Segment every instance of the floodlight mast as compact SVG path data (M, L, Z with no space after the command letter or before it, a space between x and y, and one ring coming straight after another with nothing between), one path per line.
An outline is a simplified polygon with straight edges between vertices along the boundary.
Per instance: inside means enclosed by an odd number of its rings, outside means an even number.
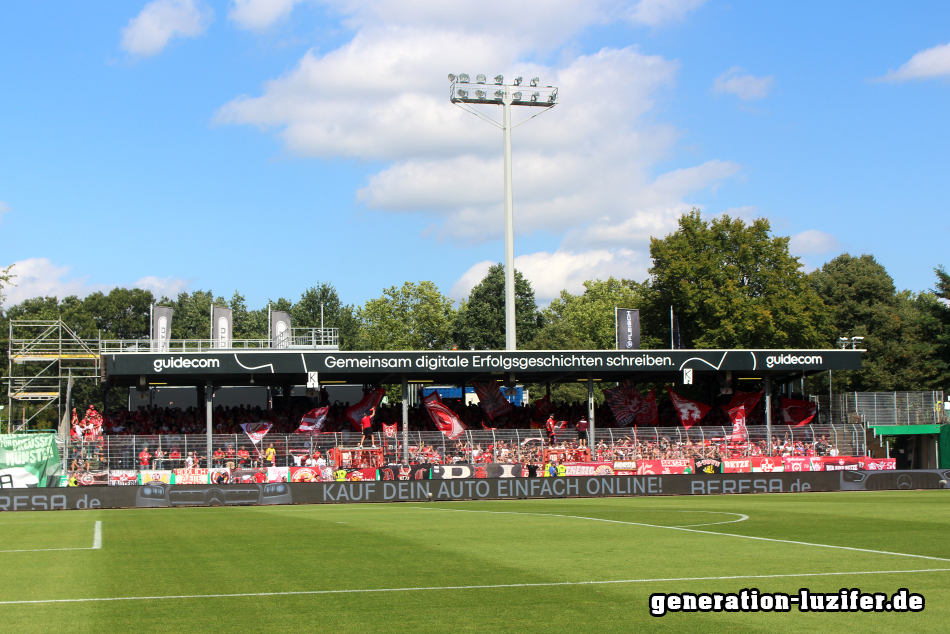
M538 87L538 78L531 79L531 85L538 88L529 99L524 99L523 94L518 88L523 81L521 77L516 78L513 85L504 84L504 79L501 75L494 77L497 88L494 92L490 100L488 92L477 90L473 99L467 89L458 89L457 84L469 84L469 76L463 73L458 76L451 74L447 77L451 83L450 94L450 102L503 130L505 237L505 302L506 350L513 351L517 350L516 335L516 314L513 234L513 205L512 182L511 129L527 120L511 125L511 105L541 107L548 110L557 104L558 89L552 86ZM486 104L501 105L503 110L503 119L501 124L472 108L468 104ZM476 79L476 83L483 84L487 80L481 73ZM542 93L546 94L547 100L540 99ZM541 114L542 110L528 119Z

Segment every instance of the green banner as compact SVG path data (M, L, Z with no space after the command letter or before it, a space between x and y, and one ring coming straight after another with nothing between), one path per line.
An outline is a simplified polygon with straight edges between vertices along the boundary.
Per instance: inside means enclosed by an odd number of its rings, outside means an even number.
M0 435L0 488L57 487L61 485L62 467L60 453L53 434L24 434Z

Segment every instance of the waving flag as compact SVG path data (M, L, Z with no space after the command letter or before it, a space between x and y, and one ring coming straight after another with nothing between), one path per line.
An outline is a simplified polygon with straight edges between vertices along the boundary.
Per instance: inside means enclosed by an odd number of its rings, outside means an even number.
M537 413L540 417L544 417L554 411L554 408L551 402L549 395L546 395L542 398L534 401L535 408Z
M365 392L363 398L356 404L352 405L345 410L345 416L351 423L354 429L358 431L362 431L362 418L367 415L369 411L377 406L385 393L385 389L381 388L376 389Z
M736 407L728 410L727 411L733 424L733 429L732 433L726 440L733 442L741 442L743 443L748 441L748 434L746 424L746 409L744 404L741 404Z
M453 411L439 401L434 399L430 400L427 398L424 404L430 416L438 429L450 439L454 439L461 435L467 428Z
M297 434L310 433L318 433L322 431L328 412L329 406L319 408L315 408L306 413L302 418L299 427L296 431Z
M645 398L639 393L631 382L625 380L617 387L604 391L605 398L618 423L622 426L633 424L657 424L657 412L655 391L651 390L649 396Z
M788 425L803 426L811 422L817 412L817 404L813 402L786 398L781 398L780 410L783 416L783 422Z
M686 429L699 422L708 412L711 408L705 404L682 397L674 392L667 386L668 393L680 419Z
M396 438L397 434L397 424L388 425L384 423L382 425L384 436L387 438Z
M272 427L271 423L245 423L240 425L240 426L249 438L255 445L259 443Z
M626 380L616 387L603 391L605 398L619 425L626 426L637 422L637 417L645 401L630 381Z
M505 397L502 393L497 382L493 380L486 384L472 382L472 386L479 398L480 405L491 422L496 418L507 414L515 408Z
M753 393L749 393L736 391L730 400L729 404L724 408L727 412L741 405L744 406L746 415L751 415L757 404L763 395L764 391Z
M657 401L655 389L651 388L650 393L643 399L643 403L637 416L637 424L657 426L659 423L658 416Z

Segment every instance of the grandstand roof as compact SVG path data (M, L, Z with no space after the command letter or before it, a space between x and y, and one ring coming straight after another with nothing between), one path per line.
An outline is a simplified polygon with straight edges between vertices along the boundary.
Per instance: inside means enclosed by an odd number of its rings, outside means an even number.
M682 380L683 369L692 369L697 382L731 371L733 379L770 377L778 381L829 370L860 370L862 350L638 350L410 351L305 351L298 349L229 350L196 352L127 352L103 354L103 375L114 385L197 385L209 381L216 385L304 385L310 373L316 372L320 383L398 383L404 375L411 382L458 383L496 378L505 381L552 383L586 380L618 381L629 378L639 382Z

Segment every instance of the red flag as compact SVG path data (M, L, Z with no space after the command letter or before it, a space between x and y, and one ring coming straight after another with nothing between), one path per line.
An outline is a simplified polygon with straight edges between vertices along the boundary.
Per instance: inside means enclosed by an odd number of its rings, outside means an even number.
M479 398L480 405L491 422L497 417L502 416L512 411L514 407L506 398L499 388L497 381L494 380L486 384L472 382L472 386Z
M803 426L811 422L817 412L817 404L810 401L803 401L781 397L780 410L783 416L783 422L788 425Z
M711 408L704 404L684 398L674 392L667 386L668 393L681 421L687 430L702 419Z
M450 439L454 439L461 435L467 428L453 411L439 401L434 399L430 400L427 398L425 402L425 406L437 428L445 434Z
M385 393L385 389L381 388L376 389L365 392L363 398L357 404L349 406L345 411L345 416L357 431L362 431L362 418L369 413L369 411L377 406Z
M240 426L249 438L255 445L260 442L272 427L271 423L245 423L240 425Z
M738 391L736 391L733 395L728 405L724 408L727 412L741 405L745 406L745 412L747 416L751 414L755 408L758 402L765 392L761 391L756 393L749 393Z
M328 412L329 406L319 408L315 408L306 413L302 418L299 427L296 431L297 434L310 433L317 433L322 431Z
M382 424L384 435L385 437L390 438L396 438L397 434L397 424L388 425L384 423Z
M493 431L497 429L498 428L490 427L486 426L483 420L480 423L483 429L487 431Z
M731 435L727 440L734 442L748 442L748 434L746 424L746 411L744 403L737 406L727 411L733 423L733 430Z
M656 393L654 388L651 388L650 393L643 399L643 403L637 417L637 424L657 426L659 424Z
M551 402L549 395L546 395L542 398L534 401L535 408L539 416L543 417L554 411L554 408Z

